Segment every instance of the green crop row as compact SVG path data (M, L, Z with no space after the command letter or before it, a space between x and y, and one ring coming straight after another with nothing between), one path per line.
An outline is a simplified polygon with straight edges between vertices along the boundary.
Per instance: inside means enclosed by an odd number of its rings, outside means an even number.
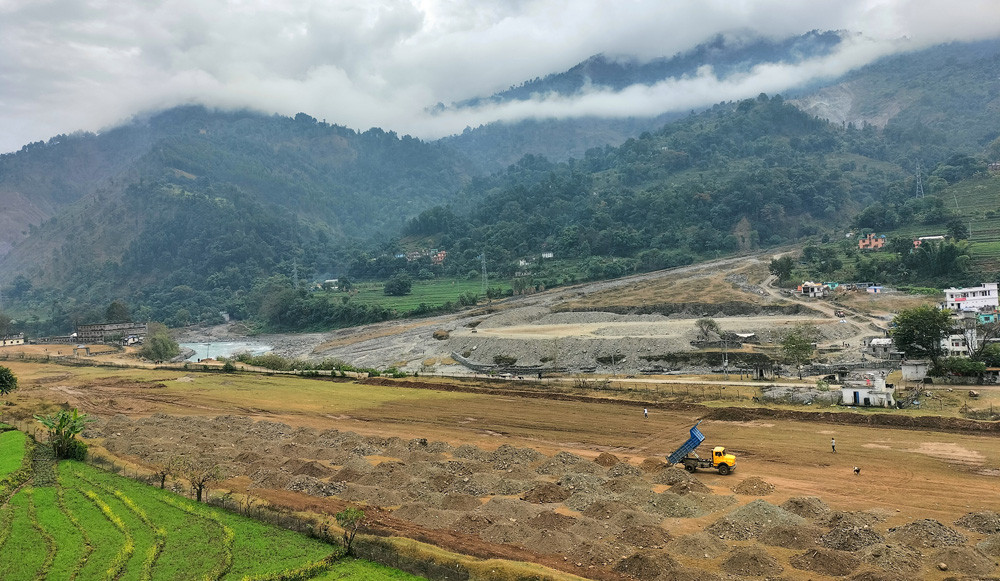
M31 475L33 440L21 437L22 447L6 446L0 454L0 460L10 463L10 457L20 458L19 468L7 476L9 501L0 507L0 576L4 581L100 579L131 580L177 579L208 579L262 581L295 581L309 579L413 580L417 577L366 562L343 558L343 550L321 541L210 506L73 461L58 463L55 486L20 487ZM19 481L8 480L17 473Z
M0 450L0 464L7 467L16 466L12 471L0 472L0 506L23 484L31 477L31 464L34 452L34 445L33 440L29 439L21 432L2 432L0 436L6 443L5 447Z

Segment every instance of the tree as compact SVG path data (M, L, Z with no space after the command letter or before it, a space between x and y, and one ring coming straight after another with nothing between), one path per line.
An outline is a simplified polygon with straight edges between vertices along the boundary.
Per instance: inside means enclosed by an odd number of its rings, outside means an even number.
M802 324L804 325L798 325L786 335L781 344L781 350L783 355L788 362L798 367L810 361L813 355L814 349L813 344L818 332L814 326ZM802 378L801 367L798 373L800 379Z
M719 325L714 319L705 317L696 320L695 324L697 329L702 340L708 341L710 337L711 333L720 334L721 330Z
M131 314L127 306L123 303L115 299L107 308L105 312L105 319L107 323L126 323L132 321Z
M201 502L205 491L211 483L216 482L222 479L222 472L218 464L202 460L195 460L187 458L180 458L175 465L177 470L185 479L189 481L193 493L195 493L197 502Z
M157 323L150 323L148 327L148 332L142 347L139 352L142 357L154 361L161 361L168 360L179 355L180 351L179 345L169 335L165 326Z
M6 396L18 388L18 383L16 375L7 367L0 366L0 396Z
M778 278L779 283L780 283L790 278L794 262L790 256L785 255L779 258L772 259L769 264L769 272Z
M385 284L384 287L384 294L390 296L402 296L410 294L412 287L412 282L409 276L404 273L393 275Z
M48 429L49 441L57 458L69 458L81 460L86 456L86 445L75 437L83 431L88 423L96 421L85 414L80 414L75 407L71 410L64 410L44 416L34 415L36 420Z
M893 320L894 327L891 334L895 346L909 358L928 358L936 365L938 359L942 353L941 341L950 333L952 327L951 312L929 306L921 306L900 311Z
M352 551L352 543L359 527L364 517L364 511L356 507L349 507L335 514L338 525L343 529L343 538L346 552L349 556Z

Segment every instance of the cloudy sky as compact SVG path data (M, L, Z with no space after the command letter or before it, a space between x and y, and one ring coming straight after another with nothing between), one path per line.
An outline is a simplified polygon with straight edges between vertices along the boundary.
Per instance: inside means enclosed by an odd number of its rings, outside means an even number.
M970 40L1000 36L1000 1L983 0L427 0L0 0L0 152L16 150L26 143L77 130L96 131L141 112L192 102L221 107L248 107L292 116L299 111L360 130L375 126L433 139L490 121L545 116L655 114L786 89L805 79L839 74L886 54L953 40ZM533 78L564 70L597 53L651 58L674 55L723 32L748 29L777 38L818 30L849 30L860 34L833 56L791 67L766 66L740 78L720 81L708 69L693 78L613 93L592 92L572 99L544 97L528 102L432 115L426 111L435 104L488 95Z

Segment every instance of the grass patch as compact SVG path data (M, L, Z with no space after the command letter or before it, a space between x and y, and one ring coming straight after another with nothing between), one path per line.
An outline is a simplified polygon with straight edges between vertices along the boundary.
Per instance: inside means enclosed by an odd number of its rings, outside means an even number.
M4 541L0 547L0 570L5 581L29 581L35 579L47 560L46 540L32 522L30 510L31 495L23 490L18 494L13 496L4 510L11 512L9 524L6 528L6 538L0 538Z
M480 302L485 301L481 279L474 280L452 279L418 280L413 281L410 294L403 296L388 296L384 294L384 285L380 283L359 283L355 285L356 293L352 295L334 292L330 293L331 300L340 300L344 296L351 296L350 301L382 306L404 313L418 309L422 303L431 308L441 307L447 303L458 305L460 295L478 294ZM505 293L512 287L507 282L491 281L489 287L501 287Z
M18 470L21 466L25 451L26 437L24 433L19 431L7 431L0 434L0 479Z
M312 579L316 581L332 581L339 580L360 581L364 580L379 581L417 581L423 578L405 572L367 561L356 559L349 558L338 561L330 570Z

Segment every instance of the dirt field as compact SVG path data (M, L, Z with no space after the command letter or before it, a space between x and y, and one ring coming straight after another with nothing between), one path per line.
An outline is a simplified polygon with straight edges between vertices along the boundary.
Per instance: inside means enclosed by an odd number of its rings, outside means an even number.
M826 421L755 417L754 410L665 401L651 408L648 420L636 404L542 399L505 392L496 394L399 387L384 379L373 385L280 377L144 370L115 370L8 362L23 386L2 419L26 418L46 403L75 405L102 418L86 433L94 442L121 456L149 462L186 454L223 465L231 478L223 484L289 507L328 511L350 502L367 505L371 528L428 541L467 554L533 561L595 579L692 579L741 578L825 579L855 576L866 579L984 577L1000 573L1000 500L995 495L1000 465L1000 439L995 435L854 425ZM713 472L688 473L663 467L661 459L686 438L689 427L704 415L705 446L722 444L738 456L737 470L726 478ZM831 453L830 438L837 439L837 454Z

